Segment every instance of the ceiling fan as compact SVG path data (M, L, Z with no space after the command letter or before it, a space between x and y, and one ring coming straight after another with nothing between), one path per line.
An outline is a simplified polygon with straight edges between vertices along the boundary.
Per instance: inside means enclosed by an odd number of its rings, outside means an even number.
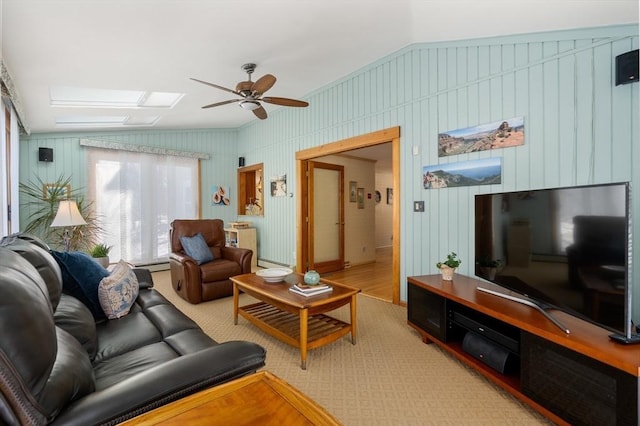
M247 81L242 81L237 84L235 90L233 90L208 82L193 78L191 80L214 87L221 90L232 93L241 97L241 99L234 99L215 103L203 106L202 108L210 108L237 102L242 108L253 111L256 117L260 119L266 119L268 114L260 102L264 102L272 104L293 107L308 107L308 102L293 99L278 97L266 97L262 95L271 88L276 83L276 77L270 74L264 75L255 82L251 81L251 75L255 70L256 64L250 63L242 65L242 69L249 75Z

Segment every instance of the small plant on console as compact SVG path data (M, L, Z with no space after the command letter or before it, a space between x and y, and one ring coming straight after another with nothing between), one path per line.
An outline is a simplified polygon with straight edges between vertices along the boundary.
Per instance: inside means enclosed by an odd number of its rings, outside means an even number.
M452 252L447 255L446 261L438 262L437 261L436 266L441 272L443 280L449 281L453 280L453 275L456 269L462 262L457 256L456 252Z

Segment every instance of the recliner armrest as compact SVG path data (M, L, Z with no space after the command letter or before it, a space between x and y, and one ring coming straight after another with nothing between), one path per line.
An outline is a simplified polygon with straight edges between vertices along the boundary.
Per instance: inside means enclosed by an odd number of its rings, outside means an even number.
M259 345L246 341L230 341L198 352L180 357L131 377L105 389L94 392L74 402L56 417L52 424L76 425L81 426L123 421L203 389L220 384L255 371L265 365L266 350Z
M197 264L194 259L189 256L188 255L175 252L171 252L169 255L169 259L177 262L183 264L192 263L196 265L198 265Z
M253 255L253 251L249 249L240 248L234 247L223 247L221 250L223 258L227 260L233 261L239 264L242 269L242 273L251 273L251 260Z

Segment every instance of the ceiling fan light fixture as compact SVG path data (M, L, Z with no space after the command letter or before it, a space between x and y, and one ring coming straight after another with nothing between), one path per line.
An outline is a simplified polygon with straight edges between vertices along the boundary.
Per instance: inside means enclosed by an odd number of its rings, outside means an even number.
M257 109L261 106L259 102L252 100L244 100L239 103L239 105L244 109L249 110L253 110Z

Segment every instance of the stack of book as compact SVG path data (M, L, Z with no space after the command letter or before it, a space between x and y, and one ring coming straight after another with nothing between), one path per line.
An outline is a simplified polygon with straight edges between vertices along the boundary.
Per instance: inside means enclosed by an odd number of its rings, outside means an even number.
M331 292L333 288L328 285L321 284L317 285L312 285L314 286L298 283L289 288L291 292L307 297L313 296L324 293Z

